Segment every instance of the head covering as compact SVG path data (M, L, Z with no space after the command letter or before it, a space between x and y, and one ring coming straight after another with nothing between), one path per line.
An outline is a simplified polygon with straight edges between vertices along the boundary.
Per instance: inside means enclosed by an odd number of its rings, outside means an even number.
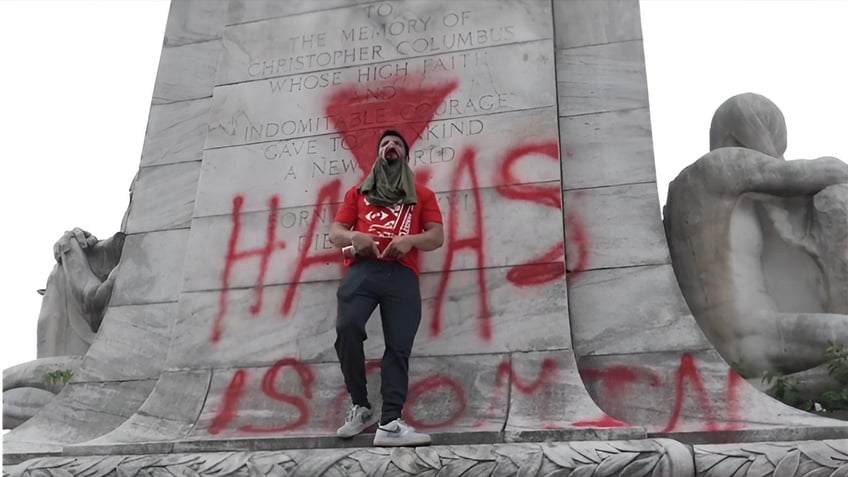
M753 93L744 93L732 97L725 101L716 111L713 117L710 130L710 150L726 147L742 147L755 150L776 158L782 158L787 146L787 133L785 120L782 113L774 103L764 96Z
M359 188L360 192L366 195L368 202L374 205L385 207L393 206L399 202L406 204L417 204L417 196L415 186L415 175L408 164L409 148L405 138L395 130L386 130L379 139L377 146L379 151L379 145L386 136L397 136L404 145L405 157L389 161L379 155L369 174Z

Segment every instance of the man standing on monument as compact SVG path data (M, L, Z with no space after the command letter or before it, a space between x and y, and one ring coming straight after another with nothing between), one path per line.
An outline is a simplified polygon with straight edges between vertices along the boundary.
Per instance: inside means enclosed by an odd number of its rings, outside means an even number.
M337 432L338 437L347 438L355 436L378 421L376 412L372 412L366 388L366 373L363 343L366 338L365 325L375 308L379 304L385 344L381 367L381 392L383 403L374 444L380 446L409 446L430 444L430 436L416 431L401 419L401 412L408 392L408 361L421 317L421 301L418 276L419 270L419 251L431 251L441 247L444 238L441 214L435 195L429 188L416 183L413 172L408 164L409 152L407 143L398 131L386 130L379 141L376 161L365 181L348 191L331 227L330 237L333 244L342 249L349 267L339 286L337 294L338 305L336 350L352 404L344 424Z

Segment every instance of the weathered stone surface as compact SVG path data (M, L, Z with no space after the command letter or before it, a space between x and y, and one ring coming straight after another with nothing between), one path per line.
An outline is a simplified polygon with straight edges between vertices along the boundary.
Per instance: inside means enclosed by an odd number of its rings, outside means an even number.
M132 444L133 450L140 446L162 446L163 442L186 437L194 427L204 402L199 396L205 396L208 391L212 370L206 369L187 371L166 371L161 374L154 390L147 398L136 413L111 432L92 440L64 448L65 452L71 454L116 453L127 452L127 447L120 444ZM144 450L145 454L156 450Z
M199 161L203 155L203 149L208 129L208 117L211 98L199 99L151 106L146 137L142 153L141 166L144 167L182 162Z
M397 115L403 123L420 123L427 112L434 112L434 119L455 119L475 116L489 109L502 112L553 106L555 102L553 71L553 55L549 39L533 42L489 48L464 54L451 54L406 60L365 67L348 67L315 74L303 74L218 86L212 100L212 117L207 148L221 147L334 133L339 123L354 129L398 127ZM334 92L356 86L360 97L375 96L384 106L375 106L361 116L345 118L328 112ZM430 104L421 91L450 91L446 103ZM390 75L389 79L371 78L374 68L383 75ZM514 69L506 70L495 66L509 62L514 64Z
M681 295L677 291L676 280L670 265L662 265L591 271L572 275L571 284L568 291L571 329L578 357L597 355L704 349L709 348L709 343L692 318ZM655 294L656 289L668 292Z
M692 443L704 443L719 440L726 442L739 442L794 439L848 438L848 423L809 414L765 397L726 365L714 350L696 352L665 352L581 357L580 363L581 375L595 401L611 416L635 425L645 425L650 435L665 436Z
M153 388L156 380L139 380L135 381L96 383L72 383L66 386L56 399L44 406L38 414L3 436L4 464L7 457L14 454L31 454L57 451L65 444L81 442L100 436L117 427L136 411Z
M172 2L166 26L164 46L170 47L212 40L221 38L222 31L227 18L226 14L230 2L226 0L183 0L176 2Z
M556 21L556 48L570 48L633 40L638 40L642 38L640 13L638 0L554 0L554 17Z
M200 162L195 162L183 163L141 168L138 173L133 190L134 199L129 214L125 231L130 234L188 227L190 224L197 184L200 173Z
M590 114L560 118L560 133L562 140L562 178L563 188L567 190L627 184L652 182L656 180L651 133L650 115L647 107L629 110Z
M641 40L569 49L558 49L556 54L557 76L560 116L569 116L648 107L648 99L644 55Z
M153 105L206 98L212 95L213 84L222 40L211 40L198 43L163 48L153 95Z
M597 432L597 428L610 428L620 432L632 432L636 438L644 431L615 420L603 413L589 397L580 379L576 365L570 352L564 350L560 352L541 352L513 353L508 368L501 366L499 377L511 372L510 406L506 432L519 435L523 432L543 429L548 430L570 431L576 433L584 429Z
M4 387L3 394L3 429L13 429L19 426L29 419L39 410L45 406L57 396L55 394L45 389L33 387L17 387L7 390Z
M231 0L228 16L228 24L237 24L269 19L279 17L296 15L321 10L327 10L372 2L372 0L322 0L306 2L260 2L253 0Z
M473 8L465 8L453 3L385 3L381 5L356 6L231 26L224 35L224 50L216 82L220 85L276 76L408 58L416 56L489 47L511 43L548 39L552 37L550 3L533 1L475 3Z
M137 379L157 379L161 373L171 338L171 332L177 309L177 303L166 303L109 307L99 337L93 344L75 375L75 382L114 381Z
M249 309L258 302L255 289L231 290L223 298L220 292L184 293L180 303L180 310L168 359L169 367L187 367L241 365L248 366L272 362L284 356L295 355L304 360L336 360L334 351L336 308L335 296L337 281L300 284L288 316L281 312L288 288L276 286L265 287L262 292L262 306L255 317ZM436 308L442 274L424 274L421 278L423 315L413 355L441 356L526 350L560 349L570 347L564 282L560 279L540 287L522 289L508 281L506 268L484 270L487 298L483 305L478 270L455 272L449 278L438 313ZM375 312L366 329L370 338L365 342L367 358L379 358L384 348L379 314ZM220 341L212 340L219 319ZM222 298L226 304L225 314L220 315ZM491 329L491 339L484 339L484 332ZM490 317L484 320L484 306Z
M124 251L111 301L110 306L171 302L177 301L182 278L181 267L185 258L186 241L188 237L188 229L173 230L130 235L126 239Z
M661 264L670 262L659 210L656 185L652 183L604 187L566 192L564 198L566 219L565 231L568 242L566 246L570 264L579 264L580 271L607 268Z
M9 475L13 477L39 472L66 472L74 474L84 471L105 475L113 471L123 475L133 475L144 472L168 472L173 475L269 475L314 476L347 475L448 475L490 475L498 477L521 475L530 477L558 475L619 475L631 477L694 477L695 471L691 449L675 441L664 439L646 440L627 440L574 442L518 443L489 446L477 445L442 445L413 449L357 448L337 449L233 452L172 453L141 456L91 456L71 458L47 458L30 461L8 468Z
M286 208L313 205L321 189L336 180L341 180L340 190L344 192L362 180L366 173L356 159L340 147L341 135L321 135L311 137L208 150L204 153L202 171L196 199L195 217L232 214L234 197L243 196L242 212L267 210L271 196L279 194L281 207ZM437 192L450 191L457 174L467 185L469 171L459 165L467 151L473 151L478 188L527 183L547 182L558 176L557 133L554 107L482 115L463 121L443 120L433 121L421 139L410 138L412 152L409 164L417 173L429 175L428 187ZM281 221L290 227L291 218L283 216Z

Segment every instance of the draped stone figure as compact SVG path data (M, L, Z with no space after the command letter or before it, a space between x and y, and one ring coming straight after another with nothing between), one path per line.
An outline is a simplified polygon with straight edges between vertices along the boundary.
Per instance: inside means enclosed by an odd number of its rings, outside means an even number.
M48 278L46 288L38 291L43 295L37 330L37 359L3 371L4 428L11 429L25 421L52 399L65 383L44 378L52 373L72 373L88 350L100 326L110 298L124 241L124 233L120 232L105 240L100 240L85 230L75 228L64 233L54 246L54 257L57 262Z
M692 313L716 349L746 377L761 377L765 371L777 371L786 375L820 367L825 361L825 349L832 343L848 343L848 164L832 157L787 161L783 157L787 142L786 125L781 111L767 98L750 92L730 98L715 111L710 130L710 152L682 171L670 185L663 216L674 270Z

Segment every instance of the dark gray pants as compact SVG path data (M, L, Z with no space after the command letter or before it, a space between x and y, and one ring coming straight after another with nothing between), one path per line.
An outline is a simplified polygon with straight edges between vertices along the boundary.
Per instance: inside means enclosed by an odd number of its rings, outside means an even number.
M407 396L408 386L408 362L415 336L421 320L421 301L418 276L415 272L399 263L374 260L363 260L352 265L341 282L337 294L338 304L336 349L347 389L354 404L369 407L366 384L366 373L363 343L367 338L365 326L374 309L379 305L385 346L381 367L381 391L383 402L380 423L384 424L401 417L401 412Z

